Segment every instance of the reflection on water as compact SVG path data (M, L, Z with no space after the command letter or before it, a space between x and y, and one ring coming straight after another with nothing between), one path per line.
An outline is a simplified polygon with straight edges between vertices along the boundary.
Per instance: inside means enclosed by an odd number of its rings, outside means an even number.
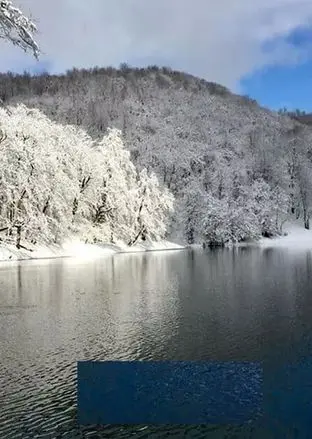
M15 263L0 265L0 400L2 404L0 412L0 437L11 438L58 437L128 437L134 431L137 437L158 437L167 430L175 438L186 432L188 437L206 437L208 431L211 437L242 437L233 435L235 431L232 427L228 436L224 429L213 427L165 427L143 429L124 427L107 427L104 435L80 429L75 425L75 387L76 361L86 359L247 360L260 360L276 353L288 355L295 351L301 340L308 338L311 330L312 297L311 292L312 252L293 253L277 249L236 248L222 250L113 255L96 261L58 260Z

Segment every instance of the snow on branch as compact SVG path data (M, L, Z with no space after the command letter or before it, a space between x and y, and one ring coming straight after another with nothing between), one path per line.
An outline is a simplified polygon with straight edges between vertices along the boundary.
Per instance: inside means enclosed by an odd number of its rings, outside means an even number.
M20 9L15 7L10 0L2 0L0 3L0 38L11 42L25 51L32 51L36 59L38 59L39 53L39 48L33 36L37 31L36 25L28 18L24 15Z

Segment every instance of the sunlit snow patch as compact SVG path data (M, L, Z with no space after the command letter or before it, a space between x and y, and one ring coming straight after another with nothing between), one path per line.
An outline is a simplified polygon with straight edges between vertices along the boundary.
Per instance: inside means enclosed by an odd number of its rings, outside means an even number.
M80 259L91 259L105 255L115 254L117 251L109 246L92 244L88 244L84 243L77 239L78 240L67 240L62 246L64 256L72 257Z

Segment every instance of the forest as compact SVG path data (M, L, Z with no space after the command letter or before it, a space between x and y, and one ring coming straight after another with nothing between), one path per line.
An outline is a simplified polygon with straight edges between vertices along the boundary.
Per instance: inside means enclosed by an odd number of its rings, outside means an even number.
M261 107L250 98L233 94L226 88L168 68L149 67L139 70L124 64L117 68L74 69L63 75L18 75L10 73L0 75L0 95L2 106L0 113L1 181L0 236L3 241L14 241L19 246L29 242L59 242L67 236L77 235L87 242L112 242L120 240L132 245L141 240L171 239L180 243L217 245L258 239L262 236L272 237L283 233L283 225L288 218L299 218L304 228L309 228L312 209L312 135L308 115L286 111L274 112Z
M138 172L130 159L130 153L124 147L120 132L115 129L109 130L101 140L96 143L83 129L73 126L64 126L51 121L38 110L19 105L15 107L0 110L0 121L1 125L0 144L1 151L0 162L1 175L0 192L1 241L16 243L17 248L28 248L23 245L24 241L34 244L60 243L69 236L78 236L86 242L113 242L120 240L132 246L141 239L159 240L164 234L173 202L173 197L165 187L161 187L156 176L143 169Z

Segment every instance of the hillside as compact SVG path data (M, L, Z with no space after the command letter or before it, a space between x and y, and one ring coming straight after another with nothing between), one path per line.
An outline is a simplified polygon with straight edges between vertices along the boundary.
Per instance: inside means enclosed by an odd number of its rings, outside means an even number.
M170 234L177 240L190 243L206 241L211 244L215 244L279 234L283 223L289 213L296 213L308 228L312 201L311 131L309 127L291 118L262 108L254 100L232 94L222 86L164 68L151 67L144 69L132 69L125 65L119 70L111 68L86 70L73 70L62 76L37 76L4 74L0 75L0 97L5 105L14 105L21 102L30 107L39 108L50 118L58 122L77 125L85 129L95 139L104 135L109 127L121 128L126 146L131 152L131 158L139 169L146 168L148 172L155 171L159 179L174 195L176 199Z

